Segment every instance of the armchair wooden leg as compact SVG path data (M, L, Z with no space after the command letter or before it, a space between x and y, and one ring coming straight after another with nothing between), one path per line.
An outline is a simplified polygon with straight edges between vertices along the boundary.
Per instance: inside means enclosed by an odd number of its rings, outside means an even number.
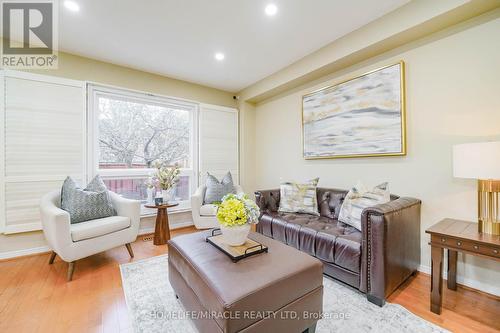
M54 261L56 257L56 254L53 250L50 255L49 264L49 265L53 264Z
M130 243L129 243L125 244L125 245L128 251L131 258L135 257L134 256L134 254Z
M75 266L75 261L67 263L69 264L68 268L67 277L67 281L71 281L72 279L73 274Z

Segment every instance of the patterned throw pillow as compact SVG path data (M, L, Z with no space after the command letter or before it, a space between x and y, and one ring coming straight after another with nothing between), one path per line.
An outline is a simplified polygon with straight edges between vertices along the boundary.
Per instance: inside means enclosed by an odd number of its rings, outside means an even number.
M116 215L116 212L112 205L107 188L98 174L87 186L85 189L79 188L75 182L69 177L67 177L63 184L61 192L61 208L70 214L70 221L72 224L90 220L112 216Z
M339 221L343 222L361 231L361 217L362 211L366 208L374 206L378 204L386 203L390 201L390 194L387 181L377 186L370 190L366 189L363 185L359 183L349 191L345 198L340 211L339 217Z
M204 204L219 203L226 194L233 193L235 191L231 173L229 171L222 179L219 183L217 178L207 173L206 185L206 189L204 199Z
M319 216L316 190L319 178L315 178L305 183L287 182L280 184L280 195L279 212L294 213L304 213Z

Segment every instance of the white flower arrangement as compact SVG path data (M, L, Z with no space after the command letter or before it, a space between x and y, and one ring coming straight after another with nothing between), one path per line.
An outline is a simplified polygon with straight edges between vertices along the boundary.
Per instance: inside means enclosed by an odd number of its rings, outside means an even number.
M145 182L145 186L149 189L153 189L155 186L155 181L153 175L150 174L148 178L147 178Z
M180 168L176 163L172 166L168 165L163 161L155 161L152 166L157 169L151 178L152 182L157 184L161 190L169 190L174 187L179 180Z

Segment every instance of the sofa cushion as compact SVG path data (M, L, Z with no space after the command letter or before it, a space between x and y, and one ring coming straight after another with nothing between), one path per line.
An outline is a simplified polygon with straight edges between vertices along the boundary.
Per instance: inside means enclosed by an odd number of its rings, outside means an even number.
M131 225L129 217L117 216L112 216L99 219L92 220L75 224L71 224L70 229L72 240L75 242L97 237L122 230L127 228Z
M359 274L360 269L361 251L361 232L353 227L339 221L321 216L315 216L307 214L297 214L287 213L269 212L262 215L260 222L257 226L259 231L267 236L285 243L326 262L335 264L341 267Z
M342 235L336 237L334 255L334 261L337 265L347 269L354 272L359 273L360 269L361 253L361 233L355 231L354 233Z
M200 216L215 216L217 212L217 205L211 204L205 204L200 207Z

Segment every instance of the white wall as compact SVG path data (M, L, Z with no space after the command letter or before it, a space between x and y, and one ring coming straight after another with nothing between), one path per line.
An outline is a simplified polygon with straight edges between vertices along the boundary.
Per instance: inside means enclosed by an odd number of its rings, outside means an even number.
M252 103L242 102L239 105L239 118L240 122L239 131L240 137L239 148L240 158L239 162L240 168L240 184L245 192L252 198L256 188L255 183L256 176L255 171L256 158L255 139L256 130L255 123L255 107Z
M430 249L425 229L445 217L475 220L477 203L475 181L454 179L452 175L451 150L453 144L500 138L500 40L497 35L500 30L500 19L496 19L470 26L463 25L438 34L331 75L316 82L260 103L256 106L255 162L256 186L262 189L278 187L280 178L302 180L318 176L322 187L349 188L359 179L373 185L389 180L392 192L400 195L416 197L422 199L421 244L423 270L430 265ZM404 157L315 160L303 160L301 147L301 99L302 95L326 85L330 85L399 60L406 62L408 155ZM497 263L470 256L459 256L458 281L500 296L500 270Z

